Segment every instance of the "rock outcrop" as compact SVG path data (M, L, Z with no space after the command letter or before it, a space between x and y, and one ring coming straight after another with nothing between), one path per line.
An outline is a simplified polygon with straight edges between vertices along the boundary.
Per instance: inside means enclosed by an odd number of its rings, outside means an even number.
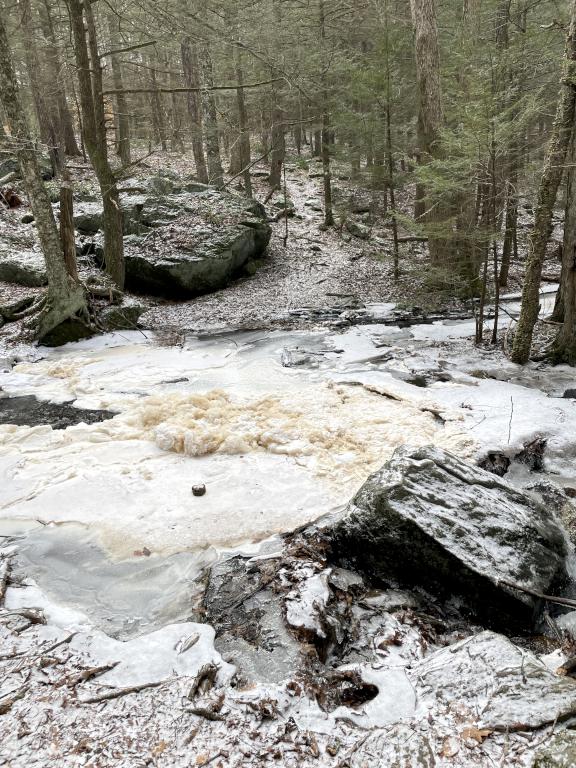
M121 200L124 224L126 271L126 289L171 298L185 298L221 289L242 272L251 274L266 250L271 234L265 211L260 203L189 180L154 175L137 194L123 194ZM41 253L35 248L24 248L15 241L0 247L0 280L28 286L40 286L46 284L46 273ZM79 263L80 272L95 265L102 268L102 205L92 199L76 204L74 220L77 231L82 239L79 252L88 256L88 264ZM35 236L33 228L29 240L33 245Z
M519 647L502 635L488 631L472 636L427 657L411 671L418 685L420 696L425 697L427 690L434 692L434 706L443 705L450 707L457 704L462 714L474 718L476 727L505 732L535 729L554 722L560 722L576 714L576 682L571 678L555 674L532 653ZM471 710L465 714L466 701Z
M327 524L324 530L331 544L333 558L381 581L397 580L447 595L464 595L472 612L479 612L492 627L515 616L525 623L537 607L537 600L529 594L512 588L510 584L537 592L548 592L565 578L566 536L552 513L531 495L516 490L497 477L437 448L399 449L383 468L369 478L340 518Z
M47 275L43 255L38 251L30 249L21 250L13 248L9 250L5 249L0 246L0 281L18 284L28 287L38 287L47 284Z
M121 198L124 219L126 274L126 288L130 290L173 298L183 298L210 292L226 286L251 260L258 259L265 252L272 230L264 218L266 213L257 202L191 182L176 187L173 180L154 176L150 181L152 194L125 195ZM96 235L102 227L102 209L97 204L90 203L78 207L75 217L77 230L86 235Z

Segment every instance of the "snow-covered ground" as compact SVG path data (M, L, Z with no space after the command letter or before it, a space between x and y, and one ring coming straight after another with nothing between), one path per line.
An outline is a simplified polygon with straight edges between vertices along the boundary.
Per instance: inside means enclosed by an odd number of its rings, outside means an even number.
M185 765L180 720L166 714L177 707L185 683L206 663L217 662L220 683L226 685L234 670L214 651L212 627L188 621L202 568L238 549L258 553L258 543L316 518L346 503L370 472L379 468L399 444L436 444L474 461L496 449L512 458L534 437L547 439L546 468L565 487L576 488L576 400L561 396L574 385L573 369L509 364L500 352L474 348L469 340L474 323L463 321L405 328L379 323L352 327L341 333L326 330L241 332L205 338L191 336L179 346L163 346L152 332L118 333L40 353L0 374L0 386L7 395L33 395L40 399L117 412L112 420L55 431L48 426L0 426L0 534L8 550L17 552L24 569L6 593L5 610L42 608L48 623L24 632L21 643L42 649L62 640L69 661L91 667L116 664L98 678L98 685L116 687L176 681L177 690L145 692L135 721L154 721L153 695L161 702L162 716L150 726L159 745L151 763ZM321 765L337 765L328 747L338 737L346 753L361 742L356 727L395 726L399 743L405 741L402 722L427 714L404 670L423 656L416 633L397 658L389 653L381 667L364 664L361 676L381 691L360 713L342 707L330 715L278 685L229 692L236 734L248 727L241 705L273 697L285 723L291 719L305 736L313 759L317 740L322 743ZM199 766L214 756L219 737L223 739L222 765L243 765L241 752L231 757L221 721L203 724L195 753ZM124 765L141 765L127 752L126 739L136 738L127 699L106 706L103 724L119 716ZM480 755L470 748L460 765L488 765L488 753L500 761L504 744L496 740ZM56 744L50 748L59 765L96 764ZM512 464L510 480L526 486L535 479L524 466ZM50 750L38 754L28 745L21 752L28 764L45 764ZM71 710L78 724L86 721L81 695ZM518 765L529 764L513 738L510 746ZM276 719L265 735L266 750L278 735ZM452 750L447 722L435 734ZM315 576L311 607L322 597L321 581ZM181 752L171 750L167 733L173 726ZM27 726L43 716L37 699ZM297 749L291 757L281 751L285 765L298 763ZM205 496L193 496L191 487L206 484Z

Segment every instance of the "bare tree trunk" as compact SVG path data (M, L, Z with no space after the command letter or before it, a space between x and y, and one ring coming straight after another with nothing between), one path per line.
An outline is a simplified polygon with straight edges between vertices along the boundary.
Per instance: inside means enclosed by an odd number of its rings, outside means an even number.
M208 174L204 152L202 133L202 113L201 98L198 92L192 91L187 94L187 106L192 128L192 147L196 168L196 175L201 183L208 183ZM186 36L181 45L181 56L185 83L188 88L197 88L200 84L198 55L196 45L192 43L191 38Z
M116 107L116 123L117 129L116 152L123 165L129 165L131 161L130 128L130 121L128 111L127 99L123 91L123 84L122 69L118 55L112 54L110 57L114 87L114 89L118 91L115 95ZM114 15L110 13L107 18L111 50L115 50L120 47L119 26L119 19Z
M511 262L513 257L517 256L516 234L517 230L518 199L516 190L517 180L517 174L514 168L510 173L510 177L507 184L505 214L505 229L501 264L499 278L499 286L503 288L508 286L508 279Z
M279 189L281 185L282 169L285 157L285 139L284 114L278 103L279 98L278 89L273 88L271 93L272 103L271 151L270 170L268 181L271 187L275 189Z
M101 192L103 204L104 255L107 272L121 291L124 287L125 273L123 246L123 222L116 177L111 168L108 160L101 66L91 5L83 3L79 0L67 0L71 21L80 90L80 97L84 143L97 177ZM87 25L88 43L84 24L84 17Z
M396 216L395 185L395 168L392 138L392 95L390 65L389 54L389 30L388 1L386 0L384 8L385 12L385 53L386 87L385 122L386 130L386 151L390 200L390 206L392 210L393 258L394 279L398 281L399 275L399 257L398 228Z
M322 118L322 131L321 135L322 145L321 158L322 156L324 205L324 225L328 227L334 224L331 171L331 149L333 142L330 126L329 97L326 72L324 63L322 61L321 84ZM324 0L319 0L319 23L321 44L324 50L326 38L325 5Z
M417 84L419 100L418 125L418 137L419 145L418 152L419 162L423 164L428 163L432 159L440 157L440 134L444 121L440 75L440 65L437 24L434 0L411 0L410 5L415 34L415 53ZM450 253L446 239L438 236L437 231L446 217L446 207L441 200L428 200L426 213L422 217L425 223L431 225L431 235L429 239L429 252L433 263L444 263L449 259ZM422 201L425 192L421 187L417 193L417 200Z
M235 47L234 53L235 57L235 67L236 79L239 86L236 92L237 105L240 135L239 139L240 151L239 153L241 169L243 169L243 178L246 195L251 198L253 193L249 166L251 161L250 135L249 131L247 113L244 94L243 83L242 58L240 48Z
M184 153L185 149L183 138L182 139L180 102L177 93L173 92L171 95L171 113L170 117L171 125L171 148L173 152ZM177 74L173 73L169 76L172 89L178 86Z
M8 121L8 125L18 158L25 187L35 219L38 235L45 260L48 279L48 292L45 306L37 321L36 332L40 339L61 323L86 307L84 291L78 282L71 278L67 272L50 200L42 180L21 101L4 22L0 14L0 99Z
M514 338L512 353L512 361L522 364L527 362L530 354L533 331L538 317L540 280L548 242L552 229L552 217L554 208L574 125L576 106L576 0L572 0L570 24L566 42L564 69L556 114L538 192L538 197L533 228L529 238L525 277L523 286L521 310ZM570 258L565 253L563 258Z
M158 87L156 71L156 59L149 56L149 69L150 85L152 89L151 100L152 112L155 129L162 151L167 152L167 147L166 121L161 96Z
M72 117L68 104L63 83L64 79L64 73L52 18L49 0L44 0L38 4L40 21L45 42L46 61L49 72L50 87L55 90L58 110L59 126L58 134L64 145L64 151L69 156L77 156L81 154L76 138Z
M203 85L206 90L202 90L202 99L204 122L206 137L207 160L209 183L221 189L224 185L223 176L223 171L220 153L218 125L216 103L214 93L211 89L214 85L213 67L212 58L207 43L203 48L201 57L202 63L202 73Z
M62 156L58 126L54 119L57 114L57 108L50 96L53 91L47 88L41 75L42 69L40 63L36 46L36 35L34 34L32 12L30 0L19 0L24 41L26 66L28 71L30 86L33 98L41 139L47 146L54 174L59 173L62 167Z
M575 167L576 159L576 136L573 132L570 150L570 158L567 170L567 186L564 228L561 288L558 293L562 296L563 312L563 321L551 349L550 356L555 363L566 363L570 365L576 365L576 171Z
M60 188L60 239L63 252L64 260L68 274L76 281L78 281L78 277L76 257L75 231L73 212L73 189L69 173L65 170L62 176L62 180Z

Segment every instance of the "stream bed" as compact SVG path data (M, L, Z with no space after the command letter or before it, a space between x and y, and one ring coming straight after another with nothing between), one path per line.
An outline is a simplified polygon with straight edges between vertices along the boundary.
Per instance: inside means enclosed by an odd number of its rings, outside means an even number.
M72 631L71 650L91 665L115 665L98 678L102 686L131 686L195 676L205 663L216 663L221 686L233 679L234 666L214 648L214 629L203 621L201 602L206 570L240 553L261 564L281 549L280 535L343 508L369 475L380 468L400 445L437 446L476 464L493 453L505 458L505 477L516 487L526 489L551 479L570 495L576 494L576 383L573 369L532 364L523 368L510 364L498 350L472 346L473 319L414 325L389 323L387 306L370 308L376 319L341 330L230 332L208 337L190 335L179 346L166 346L152 331L115 333L55 349L37 349L33 357L11 362L0 375L1 404L29 397L30 410L19 408L18 423L0 423L0 551L13 555L12 580L5 598L6 611L42 610L47 623L22 634L31 644L60 642ZM231 706L244 706L251 696L276 696L301 731L327 739L337 731L349 747L355 738L346 723L368 728L390 724L389 754L399 755L412 737L398 722L426 711L426 698L415 697L411 665L425 662L425 643L418 627L409 629L391 614L374 632L388 654L381 666L365 664L361 647L350 652L350 662L361 663L363 679L380 692L360 713L343 706L327 715L306 699L263 683L229 692ZM525 462L523 451L536 439L545 447L540 467ZM368 601L362 608L369 646L374 647ZM503 742L493 739L486 751L500 760ZM409 604L415 598L393 590L386 598ZM309 609L324 589L316 576L314 590ZM436 766L425 747L420 765ZM485 765L477 755L457 765ZM495 666L513 651L503 644ZM206 487L204 496L191 493L198 484ZM434 739L450 726L441 721ZM392 639L402 634L402 649ZM92 421L86 414L107 414ZM266 679L264 666L255 679ZM406 747L406 760L417 754Z

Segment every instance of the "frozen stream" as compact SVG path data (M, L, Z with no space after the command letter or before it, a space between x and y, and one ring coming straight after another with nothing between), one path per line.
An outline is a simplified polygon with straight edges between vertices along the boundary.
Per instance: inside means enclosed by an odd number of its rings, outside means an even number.
M41 350L41 360L20 363L0 376L0 386L7 396L28 395L56 403L72 401L79 408L113 410L117 415L109 421L54 430L48 426L0 426L0 533L6 544L16 543L24 570L53 604L80 611L108 634L127 638L189 617L201 568L235 548L254 551L259 543L345 504L371 471L379 468L399 444L437 444L471 460L497 449L512 457L534 436L547 438L547 471L557 475L562 484L576 489L576 404L562 394L575 385L572 369L516 368L496 353L475 351L468 341L474 323L464 321L406 328L377 324L353 327L345 332L254 332L190 339L181 347L160 347L152 333L114 334L52 350ZM539 479L514 462L509 477L523 486ZM18 591L18 604L40 600L33 587ZM194 497L191 487L205 483L206 495Z

